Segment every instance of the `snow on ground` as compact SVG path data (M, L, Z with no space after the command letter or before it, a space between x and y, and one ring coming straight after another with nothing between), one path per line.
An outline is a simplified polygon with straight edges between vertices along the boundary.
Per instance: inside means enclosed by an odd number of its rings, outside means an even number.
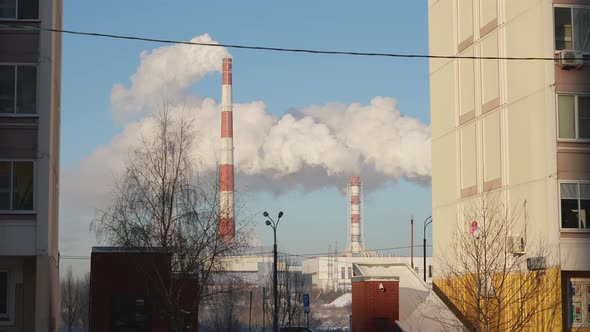
M328 304L324 304L324 307L329 308L343 308L351 305L352 303L352 293L345 293L330 303Z

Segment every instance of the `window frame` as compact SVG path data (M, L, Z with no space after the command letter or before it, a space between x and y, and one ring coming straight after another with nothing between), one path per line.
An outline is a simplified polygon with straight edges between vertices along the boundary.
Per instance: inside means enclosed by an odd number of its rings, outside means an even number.
M15 70L14 85L14 96L13 113L8 113L0 112L0 117L39 117L39 63L24 63L4 62L0 62L0 66L13 66ZM35 113L17 113L18 93L18 67L35 67L36 71L35 102Z
M35 214L37 205L36 189L37 185L36 176L37 166L35 160L31 159L1 159L0 157L0 162L10 162L10 183L9 204L11 209L7 210L0 210L0 214ZM33 200L33 208L30 210L14 210L12 205L13 201L13 188L14 166L14 162L31 162L33 165L33 186L32 190Z
M19 4L20 0L15 0L15 17L9 18L11 17L8 17L4 18L0 17L0 21L8 21L29 22L39 22L41 21L40 17L40 13L41 1L44 1L42 0L38 0L38 7L37 18L29 19L19 19L18 16L19 8Z
M590 233L590 227L588 227L590 223L589 217L590 213L585 216L587 217L586 224L586 228L581 228L580 214L578 213L578 228L562 228L562 212L561 203L562 199L561 190L561 184L576 184L578 187L577 201L578 207L579 212L581 198L580 197L580 184L586 184L590 185L590 180L559 180L558 183L558 194L559 206L558 210L559 212L559 216L558 223L559 221L560 232L573 232L586 233Z
M583 97L590 98L590 93L576 93L564 92L560 92L556 94L555 102L556 128L557 138L558 142L573 142L590 143L590 138L579 138L580 135L579 130L579 97ZM560 129L559 116L560 112L559 105L559 96L570 96L574 97L574 124L575 138L560 138Z
M554 4L553 7L553 41L554 53L557 54L562 51L557 49L556 45L555 26L555 8L566 8L570 9L570 16L572 21L572 25L571 29L572 33L572 44L573 48L571 49L581 52L585 55L590 55L590 51L584 51L580 49L576 49L575 34L574 27L575 25L573 21L574 18L573 11L574 8L581 8L590 10L590 6L586 5L580 5L558 4Z
M0 320L0 325L5 325L10 324L12 323L11 316L12 311L11 302L11 278L10 271L6 269L2 268L0 268L0 273L6 273L7 277L6 282L6 295L7 293L6 302L6 313L0 313L0 319L6 319L4 320Z

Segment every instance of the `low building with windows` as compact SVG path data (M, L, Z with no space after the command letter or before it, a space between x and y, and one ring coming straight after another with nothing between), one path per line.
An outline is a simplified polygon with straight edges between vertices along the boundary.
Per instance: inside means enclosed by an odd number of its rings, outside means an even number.
M58 223L61 69L61 34L34 29L39 27L61 29L62 19L62 0L5 0L0 2L0 87L0 331L8 332L21 331L57 331L60 318L59 291ZM21 27L28 25L31 29Z
M556 272L557 285L551 294L542 294L547 298L558 298L561 304L556 310L546 311L535 317L531 329L543 323L555 330L590 331L590 225L587 214L590 207L590 0L429 0L429 54L451 56L430 59L430 83L432 159L433 256L436 267L443 260L461 259L447 256L458 234L475 233L473 227L484 227L482 220L469 219L468 210L492 197L510 212L506 219L514 219L509 236L498 245L509 250L511 263L520 259L519 275L537 271L540 282ZM494 278L480 283L478 294L485 297L494 296ZM433 282L442 292L455 281L449 280L436 269ZM512 287L511 294L518 294L518 287ZM503 318L507 320L511 314L506 310Z
M365 256L323 256L302 260L302 270L306 285L316 289L327 290L350 291L352 286L351 282L353 275L353 264L405 264L415 271L417 278L424 278L423 261L423 257L414 257L413 262L411 257L403 256L375 256L371 257ZM432 257L426 257L426 283L432 282Z

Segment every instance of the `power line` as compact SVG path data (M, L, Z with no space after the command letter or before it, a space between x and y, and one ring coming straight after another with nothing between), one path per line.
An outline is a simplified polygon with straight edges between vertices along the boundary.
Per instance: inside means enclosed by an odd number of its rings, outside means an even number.
M273 253L272 251L265 251L267 252L251 253L238 253L231 255L223 256L226 257L239 257L258 256L269 255ZM79 255L59 255L60 259L65 260L87 260L91 259L91 256ZM143 252L143 253L147 253L148 252Z
M477 59L486 60L502 60L525 61L554 61L559 60L553 57L510 57L488 56L468 56L416 54L400 53L363 52L331 50L309 49L290 48L231 44L208 43L155 38L123 35L102 33L71 30L67 30L37 27L12 24L0 24L0 28L44 31L67 34L127 40L143 41L170 44L180 44L196 46L219 47L223 47L233 49L241 49L282 52L303 53L313 54L334 55L365 56L383 57L404 58L443 59L462 59L473 60Z
M298 254L290 254L286 252L278 252L281 254L289 256L295 256L305 258L314 258L317 256L323 256L332 255L334 252L328 253L320 253ZM62 254L59 259L70 260L87 260L91 258L91 256L77 255L68 255ZM267 252L253 253L240 253L232 255L226 257L246 256L260 256L269 255L273 253L272 251L265 251ZM368 251L379 251L398 250L411 248L411 246L399 246L401 247L379 248L375 249L371 249ZM339 253L349 253L352 251L342 251ZM414 247L422 248L422 245L415 245ZM426 246L431 247L431 244Z

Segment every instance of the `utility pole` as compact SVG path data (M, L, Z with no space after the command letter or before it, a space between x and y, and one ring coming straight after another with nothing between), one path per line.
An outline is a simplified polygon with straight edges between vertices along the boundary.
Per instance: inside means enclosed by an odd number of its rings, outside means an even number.
M413 270L414 268L414 229L414 217L412 213L411 218L411 266Z
M263 287L262 304L262 312L263 316L262 320L263 325L262 330L264 332L266 331L265 325L266 321L265 318L266 320L265 312L266 314L266 289L267 288Z
M251 331L252 312L252 290L250 290L249 305L249 332Z
M430 216L426 218L424 222L424 230L423 249L423 262L424 266L423 277L425 283L426 281L426 227L433 222L432 216Z

